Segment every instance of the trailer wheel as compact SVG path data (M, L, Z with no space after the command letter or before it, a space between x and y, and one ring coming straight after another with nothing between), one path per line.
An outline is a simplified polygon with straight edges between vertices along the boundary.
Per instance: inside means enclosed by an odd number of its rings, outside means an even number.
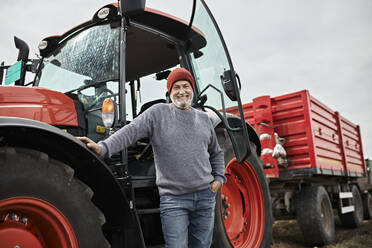
M34 150L17 148L0 147L0 233L1 247L61 247L66 248L89 247L110 247L103 234L102 227L105 221L103 214L97 209L91 201L93 193L90 188L74 177L74 171L68 166L50 158L45 154Z
M334 240L335 234L335 229L334 216L332 206L327 192L323 186L304 186L301 190L296 200L296 214L298 223L303 235L304 239L309 245L314 246L322 246L328 244Z
M356 228L362 225L363 221L363 205L361 195L357 186L353 185L351 187L351 191L353 196L353 200L350 202L353 202L354 207L354 211L342 215L340 209L339 210L339 217L341 222L344 227L351 228Z
M224 151L225 157L225 176L228 179L216 196L216 202L215 223L212 247L219 248L243 247L247 248L270 247L272 242L272 223L273 223L269 190L267 180L263 170L263 166L262 162L255 152L255 146L251 144L252 153L244 163L240 164L236 161L231 142L224 128L218 128L216 132L221 147Z
M365 220L369 220L372 219L372 198L371 193L367 193L362 195L363 203L364 214L364 218Z

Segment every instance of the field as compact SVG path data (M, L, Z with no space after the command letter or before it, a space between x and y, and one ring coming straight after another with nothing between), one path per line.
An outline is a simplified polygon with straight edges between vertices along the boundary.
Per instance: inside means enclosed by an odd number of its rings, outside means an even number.
M331 244L323 247L326 248L372 248L372 220L368 221L364 221L363 225L356 229L344 229L336 217L336 236L335 241ZM274 223L273 230L274 244L271 248L303 248L307 247L303 240L301 231L295 220L291 219L292 220L279 220Z

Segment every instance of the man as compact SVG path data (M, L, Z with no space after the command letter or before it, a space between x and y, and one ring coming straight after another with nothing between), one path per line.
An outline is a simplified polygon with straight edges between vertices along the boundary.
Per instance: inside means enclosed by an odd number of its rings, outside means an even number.
M210 247L213 233L215 194L225 181L224 172L224 154L218 144L213 126L206 113L195 109L191 107L195 85L193 77L186 69L178 68L169 73L167 84L167 88L173 103L169 104L160 104L154 105L128 124L104 141L100 141L98 145L86 137L78 138L86 143L88 147L102 157L112 155L138 140L144 137L150 137L153 147L156 173L156 183L158 187L160 196L160 211L163 232L167 247L172 248L205 248Z

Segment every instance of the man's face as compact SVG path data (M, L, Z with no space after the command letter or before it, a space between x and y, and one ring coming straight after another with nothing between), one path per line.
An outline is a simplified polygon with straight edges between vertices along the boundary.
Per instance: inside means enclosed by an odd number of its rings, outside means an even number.
M188 81L184 80L182 80L174 83L170 94L172 101L178 108L185 109L189 108L191 106L193 95L193 89L191 85Z

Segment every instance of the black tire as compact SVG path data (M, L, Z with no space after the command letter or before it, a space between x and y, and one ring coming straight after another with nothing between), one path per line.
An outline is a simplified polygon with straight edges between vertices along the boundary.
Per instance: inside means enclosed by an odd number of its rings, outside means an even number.
M79 248L95 248L110 247L102 232L102 226L105 221L104 215L97 209L91 201L93 194L92 190L86 185L74 177L74 172L72 168L58 161L51 159L45 154L34 150L17 148L4 147L0 147L0 201L3 205L17 198L26 199L34 199L40 202L45 202L57 210L67 219L67 223L71 226ZM47 237L48 230L40 229L39 237ZM45 222L45 220L32 220L32 212L29 212L30 218L36 226L38 222ZM58 246L45 244L48 247L56 247Z
M372 197L371 193L367 193L362 195L363 204L364 214L364 219L367 220L371 220L372 218Z
M304 186L301 190L296 200L296 211L297 221L302 232L305 241L308 245L315 246L322 246L328 244L334 240L335 236L335 229L334 216L332 206L327 192L323 186Z
M263 210L264 223L259 223L263 229L263 231L260 235L259 239L255 244L254 242L247 245L240 244L239 247L245 247L249 248L254 247L259 247L263 248L270 247L272 243L272 229L273 219L271 205L271 201L267 179L263 169L263 164L261 160L254 151L256 150L255 146L252 142L251 145L252 154L246 160L253 170L259 184L261 193ZM224 207L221 199L223 188L216 194L216 201L215 220L212 247L217 248L225 248L238 247L233 244L230 239L225 228L223 215ZM224 128L217 128L216 131L218 140L221 147L224 151L225 159L225 167L235 156L229 136ZM252 215L253 217L256 213L252 211ZM247 188L247 190L253 190L255 189ZM226 180L230 180L228 176ZM226 187L227 183L222 187ZM247 227L247 232L250 230Z
M351 191L353 196L353 200L351 200L352 205L354 205L354 211L345 214L341 214L341 210L339 208L339 217L341 222L344 227L349 228L356 228L362 225L363 221L363 207L362 198L359 190L357 186L353 185L351 187Z

